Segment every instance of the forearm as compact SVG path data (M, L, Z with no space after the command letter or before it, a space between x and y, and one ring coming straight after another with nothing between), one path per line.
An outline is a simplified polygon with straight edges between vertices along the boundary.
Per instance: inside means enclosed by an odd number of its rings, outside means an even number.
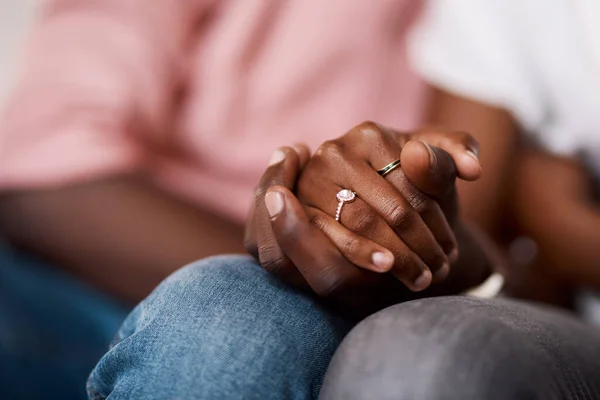
M544 272L570 284L600 287L600 215L600 210L592 201L591 183L585 168L575 159L555 157L539 151L529 150L521 152L519 159L519 173L516 177L513 203L520 230L526 235L531 237L537 243Z
M574 285L600 288L600 225L600 210L582 204L576 208L561 207L559 203L553 202L522 219L522 228L525 234L531 237L537 244L548 272Z
M0 225L5 236L12 242L33 251L99 287L124 299L136 301L148 294L163 278L176 269L197 259L213 255L243 251L241 227L199 210L167 195L150 184L136 178L122 178L76 186L55 191L33 192L5 195L0 201Z

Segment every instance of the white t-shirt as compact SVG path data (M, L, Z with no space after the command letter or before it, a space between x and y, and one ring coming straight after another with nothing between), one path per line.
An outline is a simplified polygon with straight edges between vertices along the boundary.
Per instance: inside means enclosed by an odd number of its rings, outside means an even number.
M600 173L600 22L600 0L430 0L426 7L422 21L413 34L409 47L409 53L415 69L429 82L448 91L509 110L523 128L549 150L562 155L586 154L596 171Z

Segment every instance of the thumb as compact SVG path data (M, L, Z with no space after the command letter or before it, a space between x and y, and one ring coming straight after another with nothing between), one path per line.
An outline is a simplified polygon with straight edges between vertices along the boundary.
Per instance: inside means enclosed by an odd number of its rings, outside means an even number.
M442 149L450 155L454 161L458 173L458 177L464 180L471 181L475 181L481 177L482 169L480 162L477 155L479 146L477 142L473 136L465 132L452 132L434 129L426 129L411 135L412 139L422 140L431 146Z
M451 156L445 151L439 148L431 146L424 141L410 140L403 148L401 154L401 165L406 177L417 189L435 199L440 200L446 198L448 194L454 192L454 186L457 175L457 168Z
M303 145L296 145L292 147L283 147L274 151L269 162L269 165L256 188L254 200L251 205L244 236L244 246L249 253L259 259L259 244L262 242L273 242L272 238L273 234L264 201L265 194L270 187L277 185L293 190L301 170L308 161L310 154L308 148ZM278 247L274 246L271 251L280 253Z

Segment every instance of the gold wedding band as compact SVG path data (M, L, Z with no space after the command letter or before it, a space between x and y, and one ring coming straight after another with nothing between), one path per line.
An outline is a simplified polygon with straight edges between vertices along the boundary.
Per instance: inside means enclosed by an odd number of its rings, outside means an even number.
M377 170L377 173L383 177L391 172L397 168L400 167L400 159L397 159L379 170Z

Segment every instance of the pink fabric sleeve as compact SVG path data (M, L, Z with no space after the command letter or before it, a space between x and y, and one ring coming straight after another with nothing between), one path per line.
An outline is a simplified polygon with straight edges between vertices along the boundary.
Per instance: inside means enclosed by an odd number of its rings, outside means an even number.
M91 179L110 174L132 171L142 168L146 157L143 150L147 141L160 140L170 119L174 94L181 78L185 60L183 54L193 26L207 5L203 0L52 0L46 2L32 36L18 84L0 120L0 189L63 185L81 179Z

